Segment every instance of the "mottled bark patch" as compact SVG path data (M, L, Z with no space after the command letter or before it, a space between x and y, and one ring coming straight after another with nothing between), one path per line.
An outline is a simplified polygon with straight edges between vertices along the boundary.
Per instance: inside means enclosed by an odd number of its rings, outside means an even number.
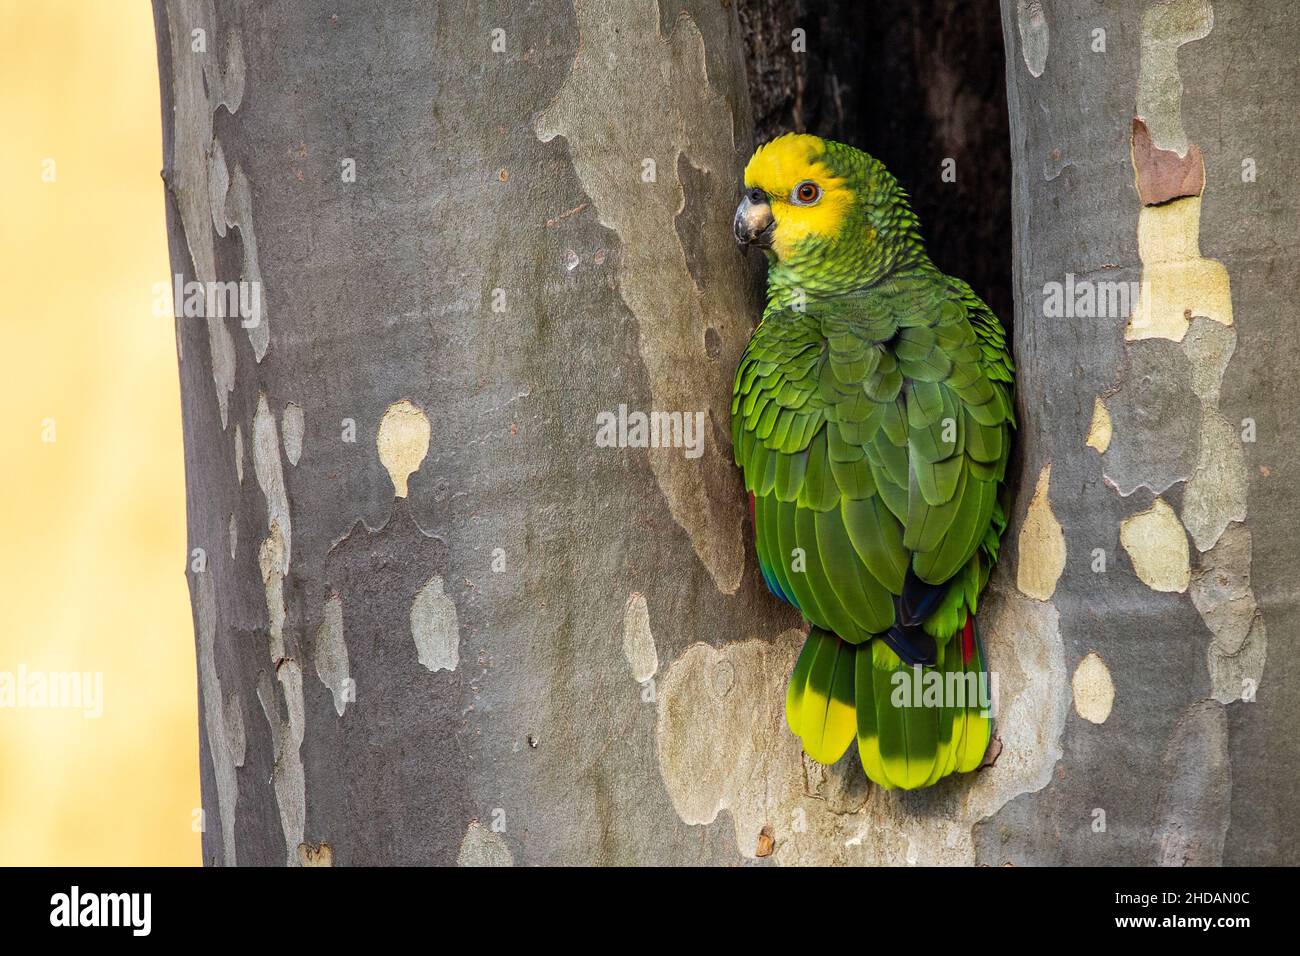
M751 303L734 291L745 287L743 259L734 248L727 217L717 211L734 208L742 159L733 138L733 109L708 75L705 44L695 20L683 11L666 36L660 32L658 5L652 0L633 0L613 9L579 1L576 10L582 42L572 69L557 96L538 117L535 131L544 143L560 135L567 141L574 166L602 224L616 233L624 246L618 262L618 292L637 319L639 352L647 370L654 409L668 411L706 409L716 439L707 443L702 459L687 460L679 453L650 452L651 467L675 520L689 535L693 548L723 594L737 591L744 565L742 492L724 439L729 413L729 378L719 377L704 344L707 329L718 335L729 364L738 359L752 325ZM642 100L647 76L655 78L658 109L630 110L626 104ZM679 222L691 225L688 243L679 232Z
M1042 467L1019 534L1017 554L1017 585L1023 594L1041 601L1050 601L1066 563L1066 544L1063 531L1052 510L1049 494L1052 467L1049 462Z
M1140 201L1147 206L1158 205L1178 198L1199 196L1203 192L1205 180L1203 155L1198 147L1192 144L1184 156L1175 151L1160 149L1153 144L1148 126L1140 117L1133 117L1131 140L1132 158Z
M1045 787L1061 754L1060 743L1070 698L1057 612L1051 604L1026 599L999 582L987 595L981 609L984 648L996 679L994 709L1002 750L994 767L948 778L928 790L888 792L869 786L854 747L831 768L810 761L786 726L784 712L786 684L805 635L788 630L771 642L751 640L716 648L696 643L670 665L660 681L656 734L661 774L680 818L688 824L711 825L724 810L730 813L737 849L744 857L755 858L771 844L770 859L779 864L966 864L975 862L974 828L1018 795Z
M1156 816L1157 866L1221 866L1231 810L1232 773L1226 712L1222 704L1215 701L1199 701L1189 706L1176 723L1161 764L1163 784Z

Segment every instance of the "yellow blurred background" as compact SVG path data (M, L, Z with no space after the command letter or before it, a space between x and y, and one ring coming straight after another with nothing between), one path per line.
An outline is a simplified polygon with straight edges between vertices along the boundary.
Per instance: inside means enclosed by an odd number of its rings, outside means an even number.
M173 320L153 315L154 284L168 281L158 81L152 16L148 0L0 0L0 356L0 448L4 449L0 511L0 677L26 672L103 672L103 716L86 718L81 710L0 706L0 864L196 864L200 861L197 709L194 641L184 573L186 550L180 403Z

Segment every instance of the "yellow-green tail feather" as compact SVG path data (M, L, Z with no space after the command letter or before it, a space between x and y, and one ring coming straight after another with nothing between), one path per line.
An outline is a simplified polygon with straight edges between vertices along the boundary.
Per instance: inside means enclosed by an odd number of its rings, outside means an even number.
M828 765L838 761L856 737L858 754L867 777L885 789L914 789L929 786L951 773L972 771L980 767L990 738L992 718L988 679L979 640L965 630L965 619L955 635L940 644L935 666L914 668L907 665L879 638L855 645L813 626L791 676L786 705L787 722L811 758Z

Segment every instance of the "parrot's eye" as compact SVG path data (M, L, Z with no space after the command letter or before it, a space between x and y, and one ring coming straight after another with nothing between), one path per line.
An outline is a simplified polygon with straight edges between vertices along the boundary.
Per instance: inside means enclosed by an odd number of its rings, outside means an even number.
M811 181L805 181L798 184L795 188L792 194L792 199L795 203L803 205L811 205L817 202L821 195L821 191L817 184Z

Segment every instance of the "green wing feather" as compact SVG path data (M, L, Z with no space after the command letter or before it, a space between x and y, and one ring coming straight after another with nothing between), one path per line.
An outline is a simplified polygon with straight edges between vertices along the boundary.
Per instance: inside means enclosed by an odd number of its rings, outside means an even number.
M944 676L982 673L982 652L968 661L957 636L977 607L1005 524L1005 472L1010 449L1012 365L1000 324L968 287L929 268L885 280L857 294L809 303L803 311L770 309L749 343L736 374L732 405L734 453L754 502L757 553L769 585L795 604L813 627L790 680L786 720L814 759L833 763L855 738L868 777L885 787L925 787L949 773L978 766L990 733L988 714L970 706L897 707L890 698L900 673L910 671L879 637L895 623L895 603L910 568L923 582L949 587L924 627L939 643L934 671Z

